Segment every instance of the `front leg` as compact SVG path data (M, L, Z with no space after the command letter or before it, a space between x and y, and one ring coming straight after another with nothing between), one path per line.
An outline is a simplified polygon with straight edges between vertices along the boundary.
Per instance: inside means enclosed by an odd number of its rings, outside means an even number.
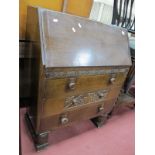
M39 151L44 148L48 146L48 136L49 132L48 131L46 132L36 133L34 128L32 124L31 118L27 112L25 115L25 117L26 123L32 137L36 150Z
M107 118L107 114L103 114L103 115L96 117L90 120L95 124L96 128L97 126L98 128L103 126L106 122Z
M36 150L39 151L43 149L48 146L48 133L50 132L46 132L42 133L36 134L34 141L35 143Z

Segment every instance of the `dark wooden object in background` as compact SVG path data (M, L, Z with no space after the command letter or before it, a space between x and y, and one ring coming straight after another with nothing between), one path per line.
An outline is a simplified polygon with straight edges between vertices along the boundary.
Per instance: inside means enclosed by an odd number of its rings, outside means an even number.
M133 83L134 85L135 81L135 58L133 57L131 57L132 61L132 66L131 66L129 71L125 82L124 89L125 93L128 93L129 90Z
M124 108L134 109L135 105L135 101L134 97L128 94L122 93L121 93L118 98L116 103L111 113L109 114L112 115L117 114Z
M135 33L135 16L133 10L134 12L134 0L114 0L113 7L113 11L112 24L115 25L122 27L128 30L128 32L133 33Z
M135 105L135 48L134 43L132 47L130 43L130 49L132 64L132 66L131 66L127 75L127 77L125 81L124 85L122 89L122 91L118 98L112 111L110 114L110 116L113 114L119 113L119 111L125 107L127 107L133 109L134 109Z
M129 93L131 89L130 89L134 84L135 86L135 39L130 39L130 45L129 43L130 47L130 49L132 64L132 66L131 66L128 74L127 77L124 87L125 93ZM135 97L135 94L133 94L133 97Z
M113 7L113 11L112 24L117 26L125 28L130 34L131 32L131 36L133 35L134 37L135 33L135 21L134 4L134 0L114 0ZM132 90L132 96L129 95L131 94L130 92L133 82L134 84L135 76L135 49L132 47L130 47L131 57L132 61L132 65L130 69L124 84L122 93L119 97L116 103L116 105L113 110L114 111L120 111L117 109L121 108L120 109L125 106L132 107L135 103L133 102L135 101L131 102L131 97L133 101L135 96ZM111 111L110 116L112 113Z
M129 49L127 32L123 29L109 26L83 18L52 11L45 9L28 7L28 14L26 39L30 41L33 45L31 67L31 91L32 103L25 116L29 128L33 137L36 148L39 150L48 145L48 133L59 128L67 126L79 121L90 119L99 127L103 125L107 118L108 113L112 110L126 78L128 72L131 65L131 61Z
M31 102L32 104L31 93L31 65L33 58L32 51L33 51L32 47L32 43L28 41L19 41L19 89L20 107L26 107L30 106Z

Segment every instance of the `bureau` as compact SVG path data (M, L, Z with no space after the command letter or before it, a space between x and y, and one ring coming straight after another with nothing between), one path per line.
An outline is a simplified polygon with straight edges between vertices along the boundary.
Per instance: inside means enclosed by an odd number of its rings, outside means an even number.
M131 62L128 41L128 37L127 33L124 29L106 25L84 18L40 8L28 7L26 38L32 45L31 56L32 54L31 63L31 88L30 92L32 100L32 103L25 116L27 124L33 137L37 150L44 148L48 145L48 134L54 130L70 125L75 122L91 119L97 127L101 127L104 123L108 114L112 109L116 101L127 75Z

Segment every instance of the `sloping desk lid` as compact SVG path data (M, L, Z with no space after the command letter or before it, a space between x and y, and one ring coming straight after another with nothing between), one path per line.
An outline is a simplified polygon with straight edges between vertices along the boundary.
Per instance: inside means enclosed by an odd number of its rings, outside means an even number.
M43 61L46 67L66 67L99 66L118 66L131 65L131 60L130 56L128 38L127 33L124 29L106 25L98 22L93 21L88 19L67 14L53 11L50 11L46 9L38 8L40 23L41 42Z

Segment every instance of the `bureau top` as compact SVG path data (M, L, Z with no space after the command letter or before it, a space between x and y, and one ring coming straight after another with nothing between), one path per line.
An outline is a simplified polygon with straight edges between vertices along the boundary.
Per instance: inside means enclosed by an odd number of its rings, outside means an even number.
M40 40L42 52L42 60L46 67L71 67L94 66L118 66L131 65L131 60L130 56L128 38L127 33L124 29L112 26L110 26L97 22L88 19L67 14L48 10L47 9L37 8L38 18L39 22L40 36Z

